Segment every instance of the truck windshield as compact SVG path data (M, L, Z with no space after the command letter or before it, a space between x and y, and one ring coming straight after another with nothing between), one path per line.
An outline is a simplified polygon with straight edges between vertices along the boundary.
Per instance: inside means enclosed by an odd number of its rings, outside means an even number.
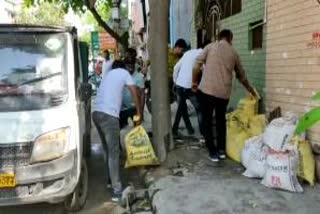
M0 111L12 111L35 110L53 107L62 104L67 98L67 62L68 38L67 33L0 33Z

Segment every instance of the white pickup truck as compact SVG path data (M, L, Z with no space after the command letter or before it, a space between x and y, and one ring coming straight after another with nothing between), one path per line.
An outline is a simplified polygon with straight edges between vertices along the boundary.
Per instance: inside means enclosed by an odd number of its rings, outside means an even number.
M64 202L67 210L72 211L79 211L85 204L87 198L88 182L88 174L85 157L90 154L90 140L91 118L90 114L91 94L91 86L87 82L87 63L88 59L86 47L78 41L76 28L31 26L25 25L0 25L0 206L45 202L54 203Z

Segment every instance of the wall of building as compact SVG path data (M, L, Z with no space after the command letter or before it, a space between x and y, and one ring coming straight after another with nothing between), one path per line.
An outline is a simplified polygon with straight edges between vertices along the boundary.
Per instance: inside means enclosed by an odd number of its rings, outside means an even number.
M315 93L320 90L320 5L317 0L292 0L288 1L276 0L268 0L267 39L266 88L267 108L268 112L279 105L283 111L291 111L299 113L308 111L310 108L319 104L312 102L310 98ZM320 142L320 128L318 127L308 133L310 138L313 142Z
M249 27L250 23L253 23L258 21L263 20L265 11L265 4L264 0L242 0L242 8L241 12L225 19L221 20L221 25L220 29L227 28L232 30L234 34L234 46L238 52L241 58L249 79L252 84L256 87L260 94L264 97L265 79L265 71L266 51L265 35L263 38L263 48L255 51L251 51L249 47ZM232 97L230 101L230 106L235 107L239 100L241 98L245 96L245 91L241 85L235 79L233 87ZM266 29L264 25L264 35Z
M143 14L142 5L140 0L133 0L128 3L130 3L129 6L130 9L129 18L130 19L132 20L132 28L135 33L137 33L144 27Z
M175 41L180 38L182 38L186 40L186 41L190 43L193 39L193 31L194 27L193 16L193 0L171 0L170 11L170 39L171 45L174 45Z

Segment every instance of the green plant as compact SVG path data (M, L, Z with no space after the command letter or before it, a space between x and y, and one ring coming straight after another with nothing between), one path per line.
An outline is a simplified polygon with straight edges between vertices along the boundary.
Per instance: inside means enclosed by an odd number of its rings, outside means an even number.
M315 107L308 112L306 113L299 119L298 124L296 130L296 134L301 134L306 131L312 127L317 123L320 121L320 107ZM320 101L320 92L317 92L312 98L312 100L316 101Z

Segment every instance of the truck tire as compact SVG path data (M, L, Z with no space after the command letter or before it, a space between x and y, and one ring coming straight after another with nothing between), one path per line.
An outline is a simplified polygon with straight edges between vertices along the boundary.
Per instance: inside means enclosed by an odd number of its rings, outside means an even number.
M85 158L83 158L81 162L81 171L78 183L74 191L71 195L67 197L64 203L65 209L70 212L77 212L81 210L85 205L87 200L88 190L88 170Z

